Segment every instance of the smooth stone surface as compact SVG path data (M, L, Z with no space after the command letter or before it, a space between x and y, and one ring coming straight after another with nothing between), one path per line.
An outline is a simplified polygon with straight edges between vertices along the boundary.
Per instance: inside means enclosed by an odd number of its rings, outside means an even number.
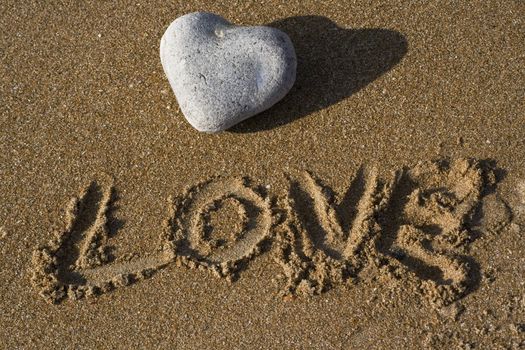
M267 109L283 98L295 83L297 61L293 44L286 34L274 28L259 26L234 26L221 17L210 13L196 12L179 17L169 25L161 40L160 55L164 70L182 111L189 123L199 131L216 132L224 130Z

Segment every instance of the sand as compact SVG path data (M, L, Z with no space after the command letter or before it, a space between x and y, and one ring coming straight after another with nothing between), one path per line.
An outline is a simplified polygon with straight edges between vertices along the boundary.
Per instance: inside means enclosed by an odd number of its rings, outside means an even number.
M120 2L57 3L6 1L0 8L0 337L3 348L221 348L468 349L524 348L525 342L525 106L524 5L521 1L433 2L418 3L326 1L204 2ZM174 18L196 9L214 12L237 24L272 25L290 34L298 55L297 82L286 98L269 110L221 134L199 134L184 119L162 71L158 50L161 35Z

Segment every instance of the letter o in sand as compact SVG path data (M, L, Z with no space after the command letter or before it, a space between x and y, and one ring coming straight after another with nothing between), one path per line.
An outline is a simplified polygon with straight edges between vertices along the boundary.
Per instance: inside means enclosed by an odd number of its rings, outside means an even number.
M223 178L217 177L190 188L183 196L174 201L174 209L171 220L172 238L175 257L178 262L190 267L201 267L210 269L221 277L231 277L241 266L259 253L262 243L269 237L272 224L272 214L269 200L263 197L250 187L246 178ZM219 212L226 202L235 207L240 224L240 229L235 230L232 226L232 231L228 240L220 242L210 236L209 231L213 229L210 218L213 212Z

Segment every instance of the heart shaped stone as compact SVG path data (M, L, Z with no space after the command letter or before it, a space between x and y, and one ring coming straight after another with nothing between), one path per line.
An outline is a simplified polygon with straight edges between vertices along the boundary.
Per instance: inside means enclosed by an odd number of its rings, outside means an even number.
M295 81L297 60L292 42L286 34L277 29L263 26L235 26L219 16L203 12L195 12L180 17L170 24L161 40L160 49L161 63L183 113L190 124L199 131L216 132L224 130L271 107L286 95Z

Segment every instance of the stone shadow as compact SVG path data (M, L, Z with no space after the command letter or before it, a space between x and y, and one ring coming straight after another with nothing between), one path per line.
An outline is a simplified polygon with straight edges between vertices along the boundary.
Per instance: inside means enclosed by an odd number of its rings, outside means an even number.
M408 42L402 34L396 31L385 29L347 29L339 27L328 18L319 16L301 16L286 18L267 25L280 29L289 35L295 47L297 58L297 75L296 82L287 96L267 111L246 120L228 130L237 133L248 133L272 129L286 124L336 103L352 95L395 66L408 51Z

